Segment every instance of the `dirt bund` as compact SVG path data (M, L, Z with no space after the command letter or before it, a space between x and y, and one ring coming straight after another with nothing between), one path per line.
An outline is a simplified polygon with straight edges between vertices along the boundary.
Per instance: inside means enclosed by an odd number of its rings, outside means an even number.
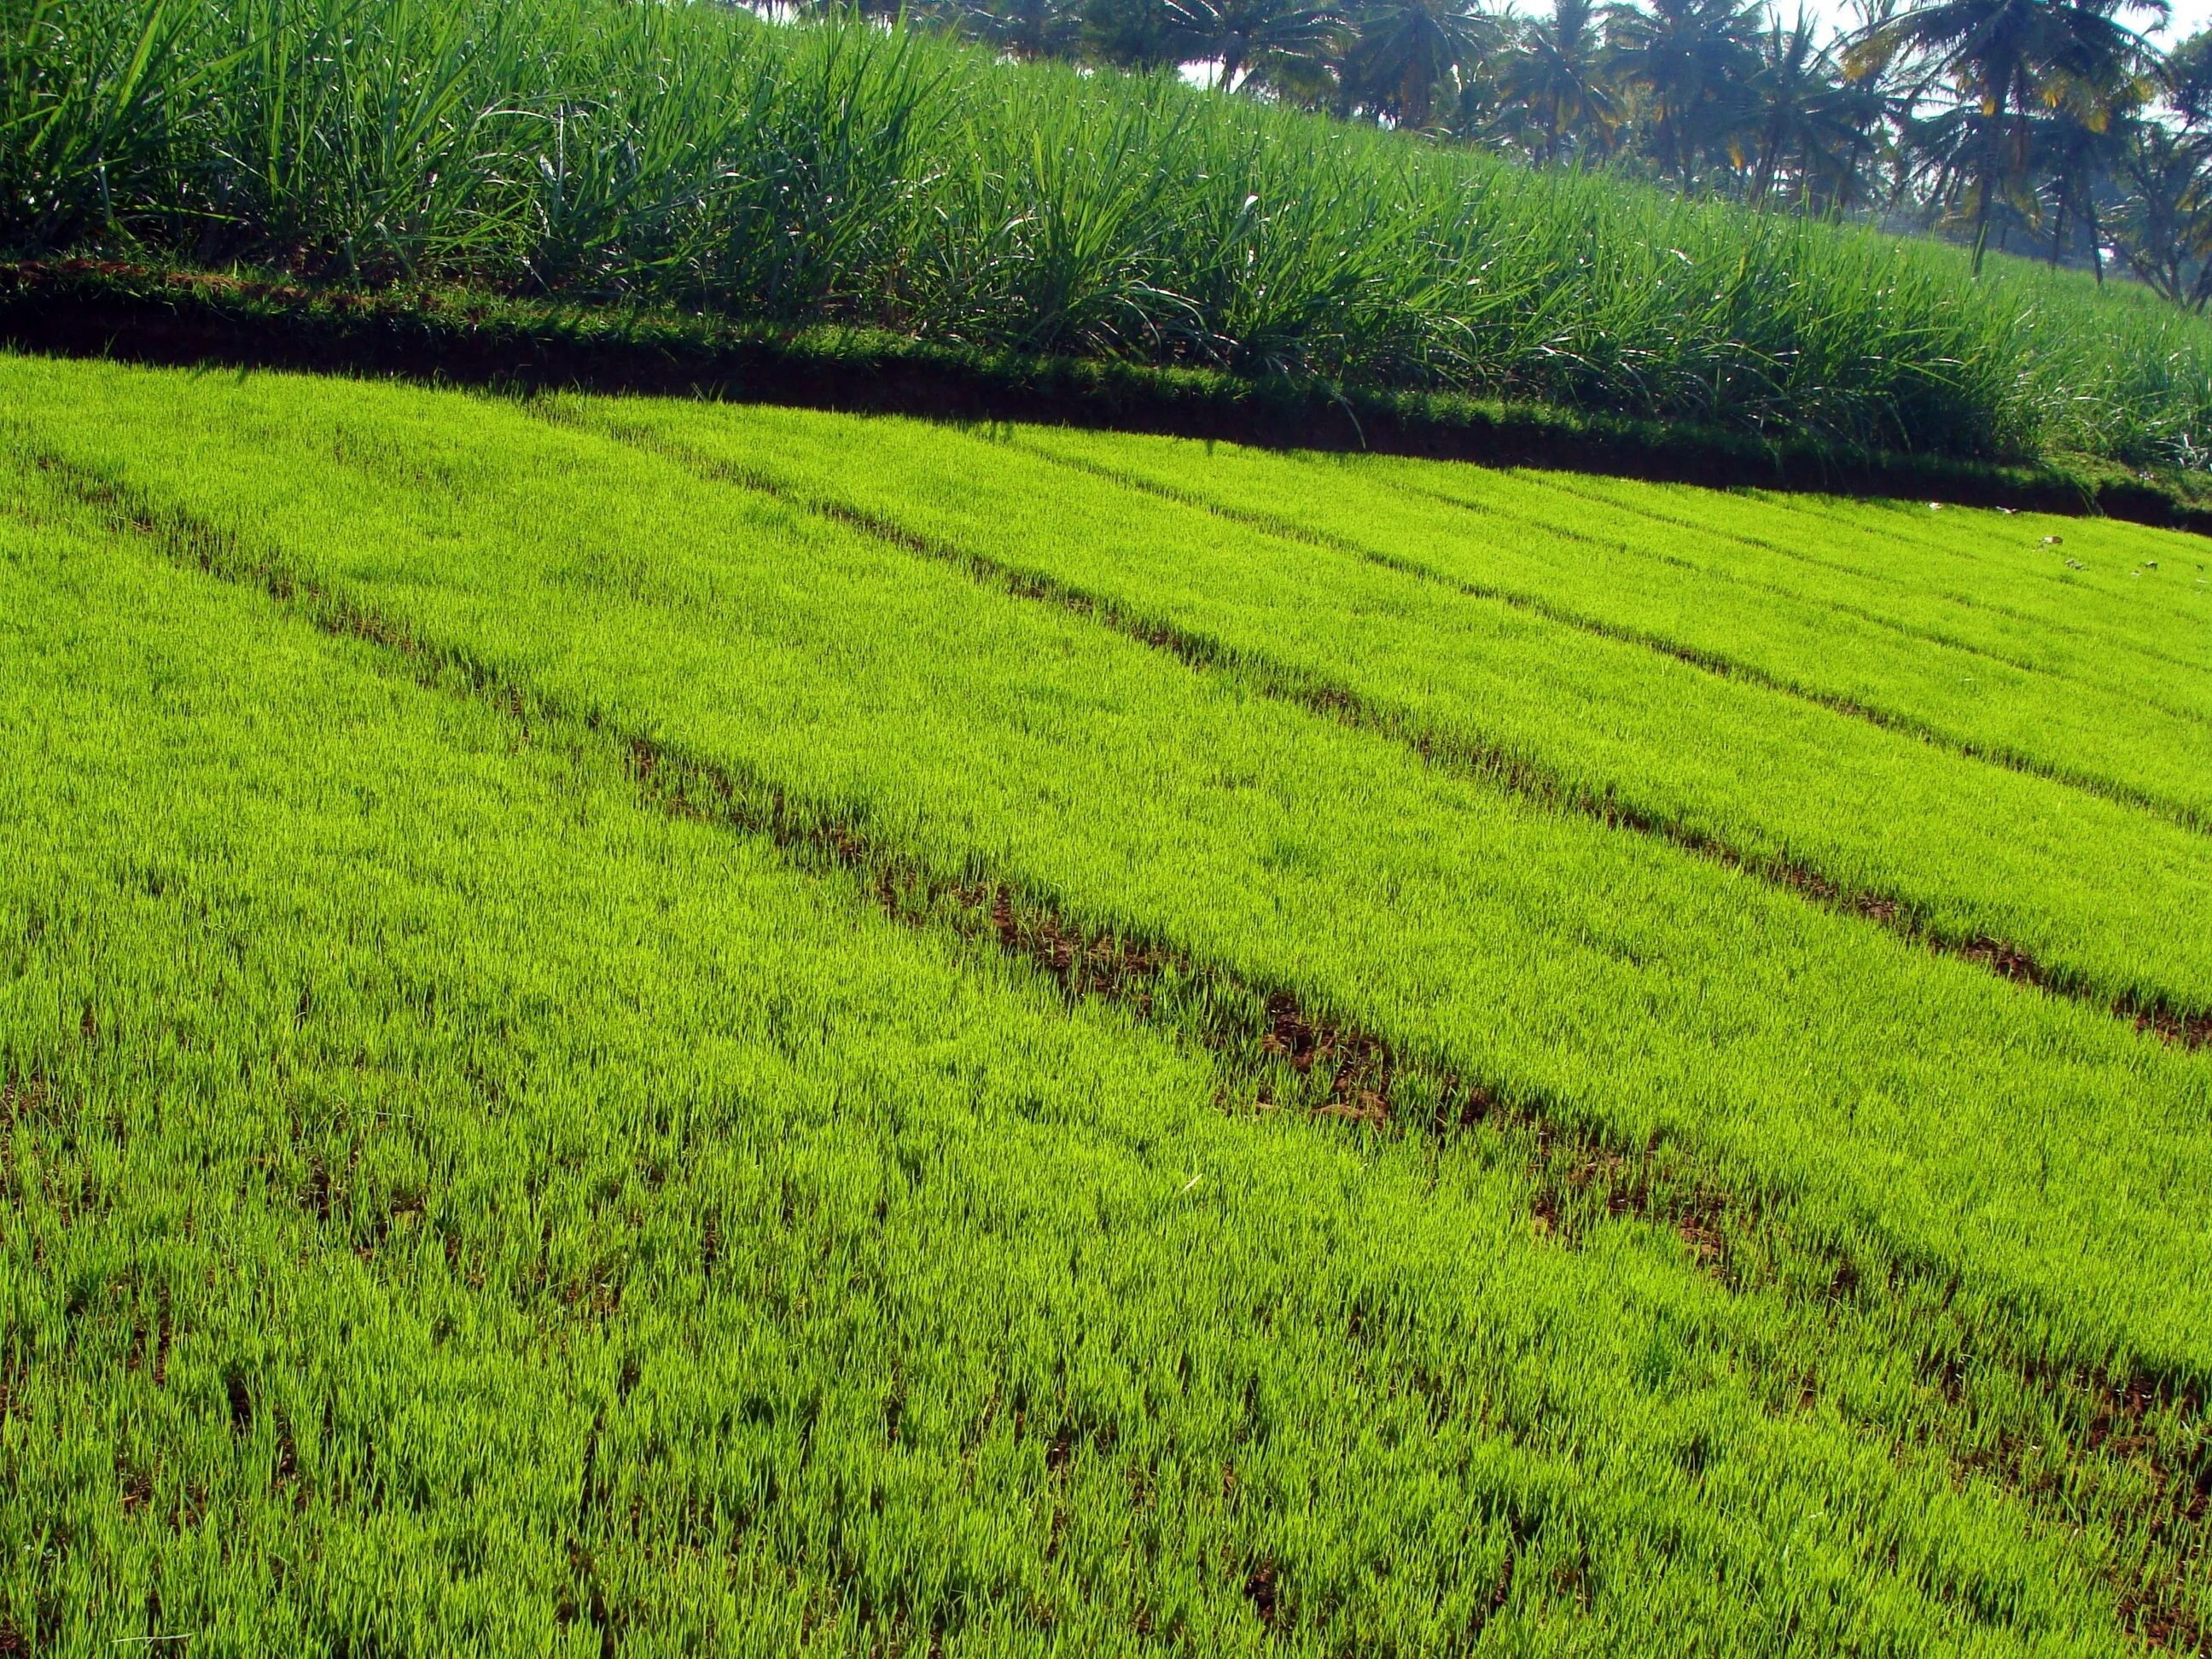
M1900 498L2085 515L2212 533L2212 512L2171 486L2118 470L2090 480L2051 469L1893 454L1847 454L1804 438L1771 442L1712 428L1435 397L1070 359L978 352L859 331L770 331L708 319L586 311L488 296L327 289L204 273L160 271L117 261L0 263L0 345L35 353L173 367L225 367L398 378L452 386L666 396L973 422L1006 421L1188 437L1267 447L1379 453L1704 485Z

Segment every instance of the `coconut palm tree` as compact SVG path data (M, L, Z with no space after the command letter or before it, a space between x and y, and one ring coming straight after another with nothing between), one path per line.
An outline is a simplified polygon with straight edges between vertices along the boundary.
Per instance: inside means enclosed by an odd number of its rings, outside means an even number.
M1081 0L1084 55L1093 61L1127 70L1142 71L1172 69L1180 58L1182 43L1165 0Z
M2166 106L2188 127L2196 128L2212 123L2212 28L2195 33L2173 48L2158 69Z
M1777 14L1759 46L1760 64L1751 89L1757 112L1753 133L1752 198L1762 204L1770 197L1778 172L1787 169L1796 180L1795 194L1801 201L1845 205L1861 185L1860 173L1892 114L1885 91L1872 77L1847 76L1832 48L1820 42L1814 22L1802 7L1794 23L1785 27Z
M2200 132L2177 130L2160 121L2145 121L2130 131L2123 148L2119 177L2123 195L2112 216L2112 234L2121 259L2140 281L2178 305L2202 311L2212 292L2212 146Z
M1980 270L1994 211L2000 202L2023 204L2035 154L2035 123L2041 112L2069 102L2087 118L2109 121L2111 110L2156 65L2157 53L2142 34L2117 20L2123 9L2163 19L2167 0L1934 0L1932 3L1902 12L1863 33L1850 47L1846 65L1863 70L1903 61L1921 70L1910 93L1915 100L1948 82L1954 105L1921 131L1941 172L1968 181L1974 228L1974 270Z
M985 0L969 6L963 23L969 33L1015 58L1028 62L1072 54L1083 39L1083 18L1072 0Z
M2150 96L2152 84L2145 77L2122 89L2080 83L2063 75L2045 88L2045 113L2036 122L2035 170L2047 181L2051 209L2050 262L2056 266L2067 248L2069 230L2086 230L2094 272L2100 285L2104 276L2104 240L2099 203L2100 187L2124 167L2126 140Z
M1378 0L1358 13L1355 40L1346 67L1364 102L1401 127L1419 129L1428 126L1439 87L1456 92L1462 70L1501 43L1504 31L1499 21L1465 5L1464 0Z
M1556 0L1550 15L1524 26L1504 72L1504 93L1529 113L1537 132L1536 159L1544 165L1555 161L1565 145L1590 143L1601 153L1610 149L1620 107L1605 74L1601 40L1590 0Z
M1320 57L1327 54L1341 25L1338 15L1323 5L1307 5L1297 0L1170 0L1170 17L1190 60L1218 64L1218 90L1234 90L1247 70L1261 59Z
M1656 161L1686 188L1696 164L1708 156L1739 125L1746 112L1746 91L1757 67L1758 16L1751 0L1651 0L1648 8L1626 3L1608 8L1607 27L1609 64L1617 76L1640 94L1650 112L1650 141Z

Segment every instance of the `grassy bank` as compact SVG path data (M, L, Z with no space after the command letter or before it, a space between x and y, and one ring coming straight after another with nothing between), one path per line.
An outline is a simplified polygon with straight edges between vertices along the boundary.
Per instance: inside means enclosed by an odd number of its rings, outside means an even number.
M665 308L566 303L454 289L309 285L265 277L66 260L0 264L0 344L55 356L107 357L158 365L295 369L532 392L568 390L653 394L987 422L1007 421L1191 437L1278 448L1364 453L1607 474L1652 481L1887 496L2119 519L2161 526L2212 531L2212 477L2189 468L2135 469L2077 453L2014 464L1850 449L1807 438L1474 398L1449 392L1344 386L1280 374L1267 375L944 344L884 331L830 325L792 328Z
M497 293L659 303L776 325L854 324L954 348L1315 379L1352 389L1430 389L1864 449L2014 459L2069 450L2134 465L2195 463L2212 422L2212 329L2134 295L2016 266L1975 284L1954 250L1671 198L1607 179L1535 174L1471 155L1201 94L1179 84L1003 65L945 42L869 27L775 28L727 11L550 0L501 6L94 0L9 9L0 67L3 235L22 254L99 250L201 264L240 259L301 275L463 283Z

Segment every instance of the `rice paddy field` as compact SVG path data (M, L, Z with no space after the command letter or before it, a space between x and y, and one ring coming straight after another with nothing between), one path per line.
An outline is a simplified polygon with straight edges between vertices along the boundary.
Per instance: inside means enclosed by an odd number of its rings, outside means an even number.
M2212 1580L2212 548L2183 533L1920 501L1840 501L1079 431L0 358L0 1654L2121 1654L2206 1650Z

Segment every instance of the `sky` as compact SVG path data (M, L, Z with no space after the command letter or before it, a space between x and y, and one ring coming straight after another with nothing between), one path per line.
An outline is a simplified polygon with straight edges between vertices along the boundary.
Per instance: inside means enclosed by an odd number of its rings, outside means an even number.
M2212 0L2171 0L2171 21L2160 29L2146 31L2155 43L2169 48L2191 34L2212 25ZM1808 9L1836 26L1856 21L1850 0L1808 0ZM2124 13L2121 21L2138 28L2144 28L2144 13ZM1782 10L1794 15L1796 0L1782 0Z

